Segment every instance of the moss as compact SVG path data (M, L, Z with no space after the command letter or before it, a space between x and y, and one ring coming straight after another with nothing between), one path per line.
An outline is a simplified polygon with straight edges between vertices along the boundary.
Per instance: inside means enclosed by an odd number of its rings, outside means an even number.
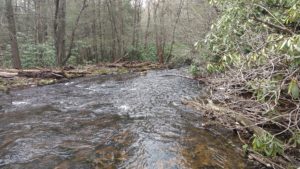
M2 84L0 84L0 92L7 92L8 90L7 86L6 86Z
M117 71L118 74L124 74L129 73L129 70L127 68L121 67L122 68L118 68Z
M113 72L113 70L111 69L106 68L103 68L99 69L93 70L93 73L91 74L96 75L103 75L112 74Z
M39 86L48 85L56 83L58 81L55 79L42 79L38 81L37 84Z

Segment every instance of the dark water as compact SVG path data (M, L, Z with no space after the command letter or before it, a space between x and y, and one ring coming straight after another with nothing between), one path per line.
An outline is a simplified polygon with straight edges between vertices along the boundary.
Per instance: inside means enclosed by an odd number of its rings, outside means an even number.
M201 127L202 120L199 112L189 109L179 102L184 97L193 97L200 92L198 84L194 81L175 76L163 76L170 74L179 74L183 72L176 70L152 71L145 75L135 74L102 76L78 79L71 82L16 91L8 95L0 94L1 103L0 114L0 168L8 168L19 169L24 168L33 169L40 168L45 169L50 168L61 169L66 168L75 169L104 168L155 169L176 169L187 168L204 169L223 168L234 169L249 168L249 164L237 153L236 148L231 144L233 135L229 132L218 133Z

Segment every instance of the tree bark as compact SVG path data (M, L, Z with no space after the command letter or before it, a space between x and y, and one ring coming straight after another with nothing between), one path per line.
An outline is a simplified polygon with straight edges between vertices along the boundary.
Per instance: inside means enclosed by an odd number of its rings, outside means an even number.
M96 4L95 0L90 1L92 2L93 9L92 12L93 12L92 17L92 39L93 55L94 60L95 58L96 63L100 62L99 61L98 52L98 48L97 44L98 46L97 33L97 17L96 8Z
M117 32L116 26L114 20L114 14L112 8L112 2L109 0L106 1L108 11L109 13L109 18L111 25L111 34L112 38L111 47L111 60L113 63L116 59L116 30Z
M116 17L117 12L116 11L116 4L115 0L108 0L107 3L108 10L110 17L109 16L110 20L112 29L112 37L113 41L112 48L112 61L114 62L116 59L118 54L120 58L122 47L122 42L120 34L118 30L118 25ZM117 44L118 46L118 47L116 46Z
M101 56L100 60L103 60L104 53L104 49L103 34L103 30L102 15L101 7L102 5L102 0L99 0L98 5L98 17L99 31L100 47L100 58Z
M72 50L74 46L74 43L75 35L79 22L81 16L85 8L88 6L86 2L88 1L86 0L84 0L83 3L82 7L76 19L75 24L72 31L71 36L70 45L68 51L68 53L64 60L63 59L62 65L65 65L69 59L72 55Z
M44 0L36 0L38 1L34 1L35 5L35 43L38 44L42 44L45 42L47 33L47 24L46 20L47 16L47 12L46 1ZM43 51L41 50L38 51L37 59L37 63L41 63L43 56Z
M173 27L172 38L170 49L169 53L167 57L166 62L169 62L170 59L172 54L173 48L175 41L175 36L177 25L180 19L181 14L184 2L184 0L180 0L180 2L177 13L175 22Z
M16 31L16 27L14 13L12 4L12 0L6 0L6 14L8 22L8 27L9 35L11 42L11 48L12 60L12 64L13 68L17 69L21 69L22 68L20 58L19 49L17 39Z
M63 59L66 58L65 47L65 36L66 30L65 26L66 22L66 0L55 0L55 8L54 27L54 35L56 54L56 62L58 66L63 66Z
M147 24L145 34L144 49L146 50L148 47L148 40L150 33L149 31L151 19L151 5L152 1L150 0L149 0L147 6Z
M156 51L158 59L160 64L163 64L164 62L164 48L165 40L164 22L164 7L165 1L163 0L161 2L162 2L162 6L159 12L160 16L159 14L160 22L158 26L157 16L158 10L160 6L160 2L160 0L158 0L154 6L154 23L155 27L156 43Z
M122 58L123 57L125 53L124 54L125 49L124 48L125 45L124 36L125 35L124 28L125 30L124 25L125 27L124 20L124 9L122 0L117 1L119 2L118 7L119 5L119 10L118 15L120 19L120 34L121 32L120 37L121 41L120 50L120 58Z
M140 15L141 1L139 0L134 0L134 13L133 28L132 45L135 49L137 49L139 44L139 29Z

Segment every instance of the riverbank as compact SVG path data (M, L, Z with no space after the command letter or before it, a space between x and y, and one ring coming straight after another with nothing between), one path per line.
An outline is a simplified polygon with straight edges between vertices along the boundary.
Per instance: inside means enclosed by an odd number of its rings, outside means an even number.
M194 108L199 111L204 112L203 117L204 117L210 120L207 125L211 123L216 123L224 127L233 131L240 140L243 145L241 148L247 158L251 160L256 160L268 168L281 169L285 169L289 168L294 169L298 169L300 165L300 150L299 148L300 138L297 134L299 131L299 127L297 131L297 125L299 125L299 121L293 121L293 119L297 119L299 107L297 100L288 99L282 100L273 105L273 111L269 110L271 109L272 100L265 102L260 101L253 97L254 94L247 90L246 87L240 78L235 77L240 75L231 70L225 74L213 75L201 79L206 85L205 91L197 98L186 100L182 100L182 103ZM293 109L296 111L287 111Z
M21 89L31 87L48 85L67 81L71 79L82 77L101 75L116 74L122 74L132 72L142 72L146 73L147 70L162 69L166 68L166 66L154 63L148 62L123 62L121 63L103 63L96 65L91 65L75 67L70 67L47 69L25 69L21 70L13 69L0 69L0 91L4 92L8 92L15 89Z

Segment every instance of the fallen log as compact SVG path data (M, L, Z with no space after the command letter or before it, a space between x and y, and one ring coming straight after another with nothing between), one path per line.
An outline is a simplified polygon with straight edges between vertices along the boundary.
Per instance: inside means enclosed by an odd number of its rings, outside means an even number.
M64 72L60 72L56 71L57 72L46 70L47 71L43 70L41 71L39 70L25 70L27 71L22 71L18 72L18 76L22 77L33 78L48 78L61 79L66 77Z
M116 68L120 67L124 67L125 63L108 63L110 64L106 64L104 65L110 68L115 68L116 66Z
M82 75L93 74L91 72L85 71L65 71L66 73L71 74L78 74Z
M129 63L124 65L124 67L129 68L138 68L151 65L151 63L149 62L145 62L143 63Z
M117 67L133 68L138 68L150 66L152 66L154 65L150 62L124 62L118 63L120 62L116 62L114 63L109 63L104 65L104 66L111 67L115 67L119 68Z
M5 78L10 78L14 77L18 75L18 73L4 72L0 72L0 77Z
M17 73L21 70L15 69L0 69L0 72L4 72L13 73Z

